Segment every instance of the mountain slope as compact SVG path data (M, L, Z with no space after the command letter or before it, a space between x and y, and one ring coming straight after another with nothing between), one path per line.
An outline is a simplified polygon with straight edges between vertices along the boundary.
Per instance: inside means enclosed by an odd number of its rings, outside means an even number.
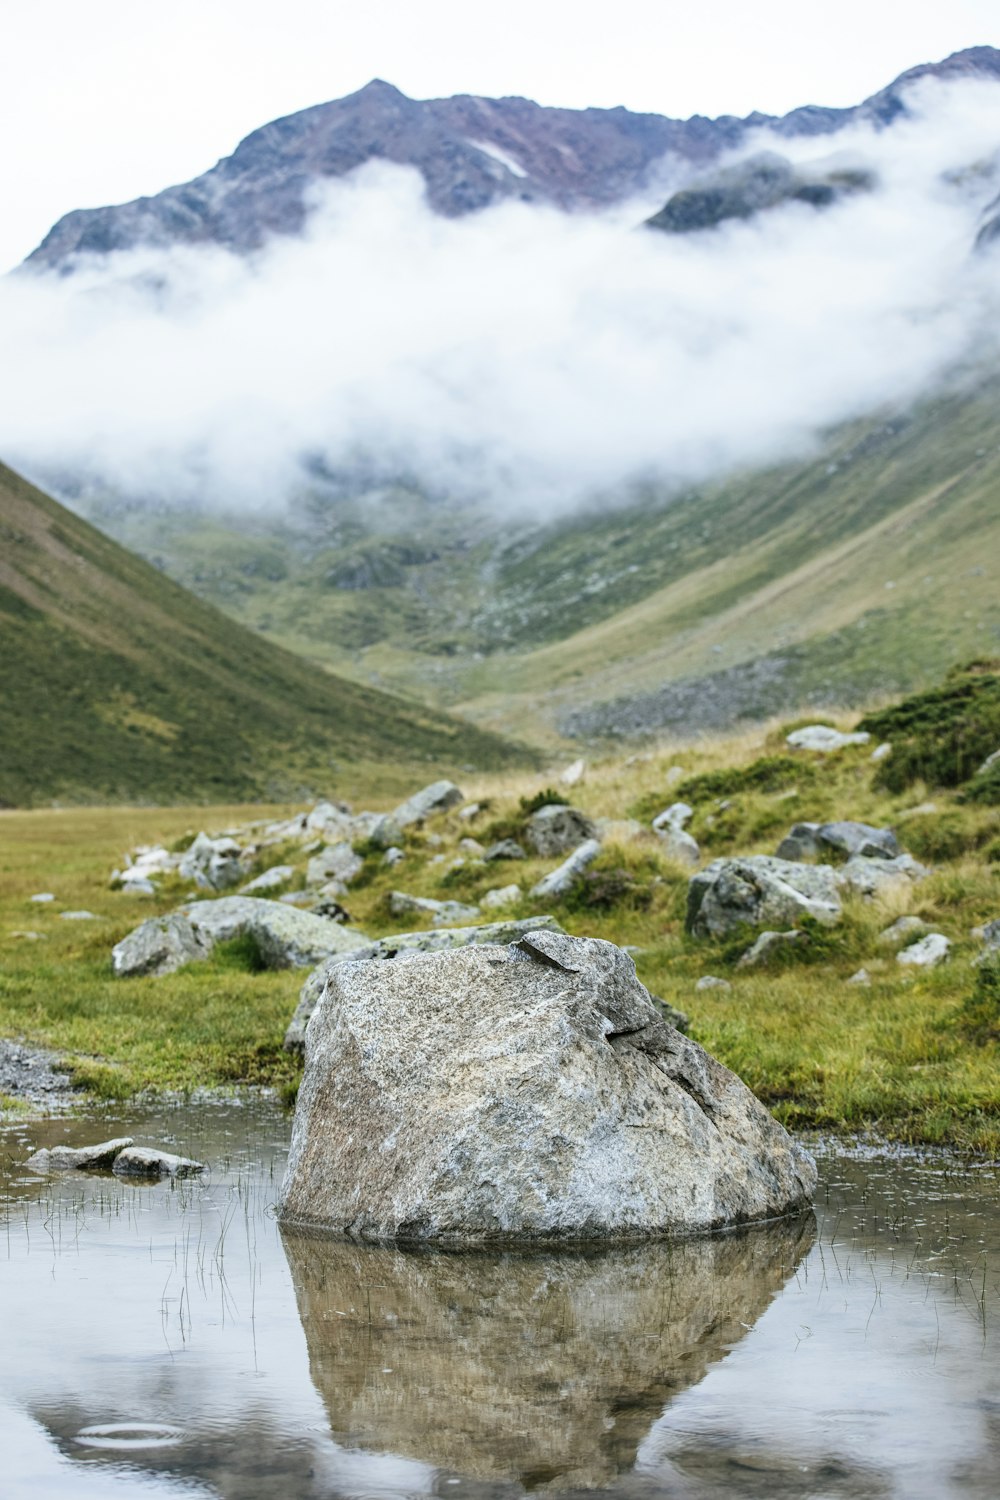
M297 113L254 130L231 154L194 181L124 205L74 211L58 221L26 263L40 268L63 265L75 255L147 246L213 243L244 253L259 247L273 234L300 233L307 216L309 186L319 180L341 177L372 159L415 167L424 177L429 205L438 213L456 217L507 199L549 203L566 210L605 207L662 185L664 189L713 164L721 154L743 144L752 130L766 124L783 136L824 136L858 119L888 124L905 111L904 88L922 78L1000 77L1000 50L979 46L911 70L854 109L799 108L780 118L764 116L677 119L618 108L575 110L543 107L523 98L492 99L467 96L416 102L379 79L354 94Z
M357 783L367 766L398 767L388 778L411 783L415 764L430 761L456 768L466 762L495 767L524 758L511 745L439 714L322 672L234 624L0 464L0 803L23 805L52 799L153 801L276 797L309 790L339 790Z

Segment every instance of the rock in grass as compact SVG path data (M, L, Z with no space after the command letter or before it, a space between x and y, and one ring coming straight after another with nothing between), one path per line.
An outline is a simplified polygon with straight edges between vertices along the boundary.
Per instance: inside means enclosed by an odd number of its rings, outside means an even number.
M364 861L354 850L350 842L342 841L326 846L321 852L309 860L306 875L307 884L311 886L321 886L331 881L337 881L345 886L361 872Z
M801 946L808 940L806 934L800 931L766 931L760 934L751 947L742 954L737 964L737 968L742 969L765 966L775 956L790 947Z
M716 976L707 975L699 978L695 986L696 991L706 991L710 990L729 991L732 989L732 984L723 978Z
M786 737L786 744L793 749L807 750L822 753L831 753L853 745L862 745L868 743L871 734L863 731L851 733L846 733L824 725L812 725L795 730Z
M92 1145L75 1148L63 1145L37 1151L25 1163L26 1167L36 1172L43 1172L59 1170L98 1170L112 1167L119 1154L133 1145L133 1137L113 1139Z
M898 948L929 931L928 924L918 917L905 914L880 932L877 941L880 946L890 948Z
M849 977L845 982L850 985L862 987L868 987L871 983L871 977L866 968L862 967Z
M560 925L553 917L547 915L512 921L503 921L463 927L398 933L378 940L353 953L342 955L318 966L307 978L301 990L298 1005L284 1036L284 1049L300 1053L304 1046L306 1027L333 971L342 962L367 961L387 962L406 959L418 953L443 951L461 947L481 945L504 946L531 932L540 931L563 932Z
M485 852L483 856L484 861L489 862L513 859L524 860L527 856L521 845L514 840L508 838L499 841L490 846Z
M690 879L688 890L687 931L699 938L723 938L742 926L786 928L808 915L827 925L836 923L842 915L836 873L829 865L810 866L762 855L718 859Z
M248 895L262 893L274 890L283 885L294 876L294 868L289 865L276 865L263 872L241 888L241 894Z
M696 840L685 829L671 825L655 828L666 856L677 863L691 867L697 866L701 859L701 850Z
M79 921L83 921L100 920L96 915L88 910L77 910L65 911L59 914L62 920Z
M845 820L823 824L818 828L816 836L821 847L836 850L849 856L859 856L872 859L895 859L902 851L893 831L887 828L880 828L861 822Z
M160 1177L164 1176L183 1177L198 1174L207 1170L203 1163L156 1149L131 1146L119 1153L111 1170L118 1176Z
M514 883L504 887L497 887L486 891L481 898L481 905L484 910L494 910L515 904L520 900L522 893L521 888L518 884Z
M872 859L859 855L852 856L837 874L840 884L861 894L870 899L924 879L931 871L907 853L893 859L885 858Z
M228 837L212 838L204 832L199 833L180 859L178 870L183 879L193 881L200 887L221 890L237 884L243 876L243 868L240 862L241 848L236 841Z
M393 916L418 915L430 915L435 925L461 922L479 915L479 907L454 901L441 901L430 898L419 897L401 891L392 891L389 895L389 908Z
M942 934L933 932L896 954L897 962L903 965L922 967L934 967L947 959L952 945L950 940Z
M531 890L531 895L538 899L545 899L561 896L568 892L576 880L600 853L601 846L598 840L590 839L576 848L559 867L542 878Z
M206 959L211 951L212 943L197 932L187 918L179 913L153 918L143 922L112 949L112 968L117 977L160 976L171 973L189 963Z
M398 829L403 829L452 808L463 800L463 795L455 784L447 780L440 780L422 789L397 807L391 816ZM387 840L389 844L400 842L399 837Z
M795 824L776 849L776 857L784 860L797 861L818 857L821 852L821 847L818 836L820 825L812 822L801 822Z
M575 808L561 804L549 804L536 811L530 818L526 832L527 841L536 855L543 858L549 858L570 852L586 842L596 839L597 830L592 820Z
M626 954L608 942L535 931L505 949L482 946L418 956L400 964L342 963L330 975L327 995L308 1030L305 1067L279 1206L281 1220L372 1241L393 1240L449 1246L609 1241L696 1233L800 1211L808 1204L816 1182L815 1164L737 1077L661 1018Z

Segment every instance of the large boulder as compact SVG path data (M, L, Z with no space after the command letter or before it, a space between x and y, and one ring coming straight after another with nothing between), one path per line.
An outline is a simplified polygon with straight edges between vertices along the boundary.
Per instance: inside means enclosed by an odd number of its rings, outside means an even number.
M564 930L553 917L546 915L525 919L494 922L471 926L398 933L369 943L353 952L339 955L317 966L303 984L296 1010L285 1034L284 1047L289 1051L301 1053L304 1049L306 1027L321 997L333 969L341 962L370 961L386 962L411 957L415 954L479 945L504 946L531 932L545 930L559 933Z
M661 1018L625 952L607 942L536 931L504 949L482 946L417 956L402 964L348 963L336 966L307 1033L305 1067L279 1206L281 1221L366 1239L459 1245L603 1241L685 1235L804 1210L817 1181L814 1163L737 1077Z
M686 929L698 938L724 938L742 926L779 929L791 927L805 915L829 925L838 921L842 913L836 872L827 865L812 866L761 855L717 859L689 880Z
M597 838L597 827L585 814L567 805L559 804L549 804L536 811L530 818L526 832L527 841L536 855L545 858L553 857L570 852L585 842Z
M112 965L114 974L119 977L158 976L169 974L189 963L207 958L213 945L197 933L189 920L178 912L144 921L112 949Z
M366 946L370 940L362 933L284 903L250 896L234 896L189 904L169 916L151 919L141 924L115 947L112 954L113 972L120 977L168 974L190 962L207 959L215 944L248 935L255 940L261 960L267 968L310 967L335 955Z
M391 816L397 830L421 823L429 817L444 812L455 806L463 800L463 794L455 784L447 780L441 780L422 789L397 807ZM398 839L390 839L389 843L398 842Z

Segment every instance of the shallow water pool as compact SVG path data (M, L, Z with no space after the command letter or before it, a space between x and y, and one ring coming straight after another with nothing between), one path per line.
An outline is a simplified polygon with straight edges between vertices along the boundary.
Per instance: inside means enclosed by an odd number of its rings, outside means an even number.
M291 1123L278 1109L257 1100L21 1124L0 1130L0 1493L5 1500L140 1496L308 1497L513 1496L530 1491L676 1497L991 1497L1000 1491L1000 1170L911 1155L822 1146L816 1216L695 1242L595 1254L463 1255L361 1248L278 1230L273 1214ZM37 1177L18 1165L39 1145L81 1143L124 1133L209 1162L207 1178L146 1186L96 1174Z

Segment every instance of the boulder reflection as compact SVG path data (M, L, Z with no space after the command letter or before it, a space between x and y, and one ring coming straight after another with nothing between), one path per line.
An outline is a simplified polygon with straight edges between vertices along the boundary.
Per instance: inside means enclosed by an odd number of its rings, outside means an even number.
M673 1395L699 1382L765 1311L813 1242L814 1222L811 1216L699 1241L623 1248L591 1255L505 1253L473 1256L360 1247L291 1230L282 1232L308 1348L312 1379L326 1405L334 1438L345 1446L398 1454L467 1476L514 1479L526 1487L604 1485L634 1465L638 1446Z

